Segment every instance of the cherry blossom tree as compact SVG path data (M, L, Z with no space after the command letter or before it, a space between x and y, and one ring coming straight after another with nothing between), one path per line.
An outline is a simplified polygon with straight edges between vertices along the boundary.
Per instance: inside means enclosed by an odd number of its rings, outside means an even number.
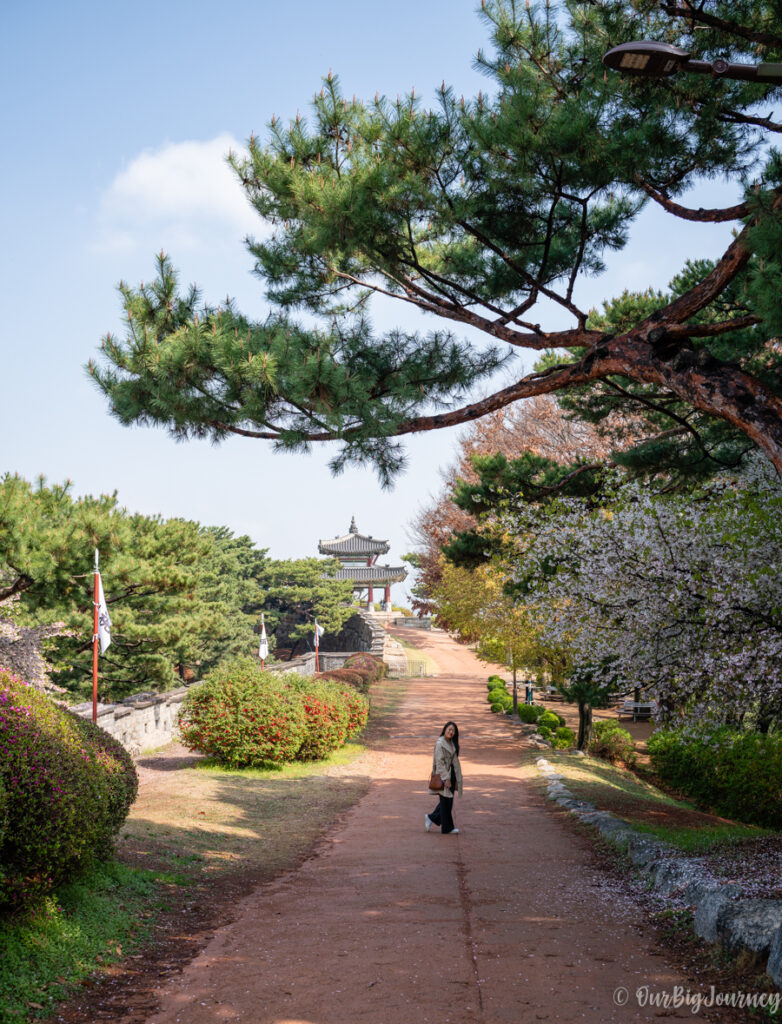
M619 482L610 500L599 505L580 499L559 499L546 506L518 506L499 515L504 527L526 539L512 567L519 602L533 611L544 639L569 647L573 664L589 664L599 676L601 666L630 687L640 686L658 702L658 716L662 721L718 722L764 730L782 721L782 485L767 465L756 459L741 475L716 479L708 488L691 495L658 494L639 482Z

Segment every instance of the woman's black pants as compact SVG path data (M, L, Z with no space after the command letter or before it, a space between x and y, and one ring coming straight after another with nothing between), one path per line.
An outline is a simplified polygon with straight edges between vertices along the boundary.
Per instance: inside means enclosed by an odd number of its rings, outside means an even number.
M453 797L446 797L439 794L439 802L434 811L428 815L433 824L441 827L442 833L448 833L454 830L454 824L452 815Z

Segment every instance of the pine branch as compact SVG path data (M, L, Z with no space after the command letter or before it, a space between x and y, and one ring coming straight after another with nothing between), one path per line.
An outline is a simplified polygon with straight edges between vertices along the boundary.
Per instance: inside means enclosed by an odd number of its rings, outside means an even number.
M709 14L703 10L703 4L696 9L686 0L683 8L677 0L664 0L662 7L663 11L670 16L689 21L692 26L696 23L711 27L746 40L774 48L782 48L782 36L769 32L756 30L738 23Z
M707 209L701 208L697 210L687 208L676 203L657 190L647 182L642 179L640 175L636 175L635 180L639 187L652 199L668 212L682 219L692 221L714 223L730 221L746 216L749 212L749 205L745 202L726 208Z

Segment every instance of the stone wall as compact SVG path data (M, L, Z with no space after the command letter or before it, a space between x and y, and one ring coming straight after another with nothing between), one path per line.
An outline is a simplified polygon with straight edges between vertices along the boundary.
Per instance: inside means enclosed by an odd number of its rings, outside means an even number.
M162 693L144 693L133 695L116 704L97 704L97 724L116 739L135 757L144 750L166 745L176 734L176 718L189 686L186 686ZM69 709L84 718L92 718L92 702L84 702ZM199 684L191 682L190 686Z

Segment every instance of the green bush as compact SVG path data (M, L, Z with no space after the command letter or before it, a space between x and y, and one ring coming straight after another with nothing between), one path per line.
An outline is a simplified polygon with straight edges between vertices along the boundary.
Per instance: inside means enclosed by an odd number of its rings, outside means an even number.
M573 730L567 727L561 727L556 730L553 739L553 746L557 749L566 749L575 745L575 734Z
M620 761L632 765L635 761L634 742L629 732L614 722L608 721L593 722L588 750L590 754L613 762Z
M552 732L557 729L565 725L565 720L561 716L550 710L544 710L538 720L539 726L543 726L549 728Z
M539 705L529 705L525 703L518 703L518 712L519 716L524 723L531 724L537 722L544 713L545 709Z
M183 743L189 748L216 758L219 762L234 767L282 765L294 760L305 738L307 721L300 697L292 685L296 679L293 675L283 676L260 669L255 659L241 658L221 664L206 676L202 684L189 690L179 716L179 725Z
M492 713L504 713L506 709L504 704L499 702L491 703L490 709Z
M656 731L649 740L648 747L653 767L663 780L719 814L743 822L777 829L782 828L782 735L778 733L765 735L749 732L743 733L724 727L708 735L694 737L677 730Z
M131 757L123 747L103 730L53 703L49 698L9 672L0 669L0 883L0 908L15 908L36 901L61 882L66 881L97 860L105 859L137 793L137 776Z
M488 677L488 682L497 684L505 689L506 682L503 678L496 674L493 674Z
M545 725L539 726L537 732L541 737L547 740L551 740L553 736L553 733L551 728Z
M505 699L509 697L508 691L503 688L496 688L488 693L487 700L491 703L499 699Z

